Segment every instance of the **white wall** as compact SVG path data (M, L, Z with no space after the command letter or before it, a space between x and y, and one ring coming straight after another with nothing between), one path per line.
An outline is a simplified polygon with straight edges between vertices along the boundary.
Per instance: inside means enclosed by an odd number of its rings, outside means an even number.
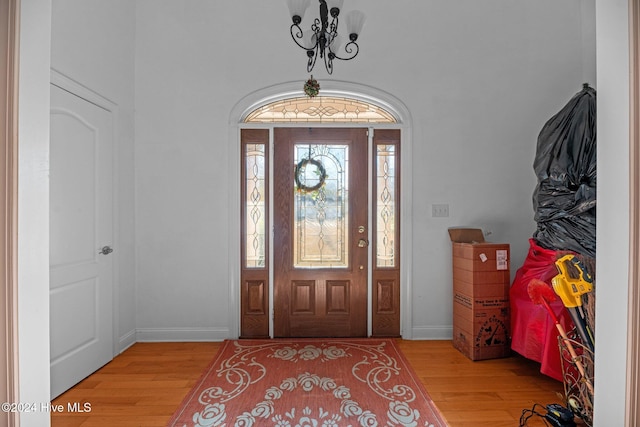
M116 209L114 213L114 253L116 257L114 276L116 312L114 317L118 341L116 351L120 351L135 342L135 269L134 188L134 59L135 25L135 3L128 0L52 0L52 19L51 67L66 76L116 104L115 119L115 169L114 174Z
M20 2L19 90L18 133L19 137L18 162L18 333L19 402L35 403L39 409L40 404L49 402L49 266L48 185L49 163L49 89L50 59L49 52L51 0L34 0ZM43 427L49 425L49 413L42 411L19 413L21 427Z
M331 78L321 66L312 72L319 81L333 79L373 86L400 98L411 112L413 119L413 251L402 255L413 267L413 329L405 333L416 338L446 338L451 336L451 251L446 228L458 225L480 226L491 232L490 241L511 243L513 272L522 264L535 226L531 198L536 181L532 166L538 134L543 124L580 90L584 77L582 4L581 0L521 2L508 0L406 1L396 8L381 0L355 0L345 3L345 10L359 8L369 16L361 37L361 53L353 62L337 63ZM227 131L230 109L245 95L277 83L307 80L305 54L290 40L286 3L249 0L238 2L214 2L203 0L138 0L136 26L136 159L137 305L139 337L145 339L177 338L218 339L238 332L228 330L228 262L238 254L228 253L226 242L238 232L228 228L227 190L234 177L229 175L234 140ZM433 203L449 203L450 218L431 218Z
M598 137L598 189L597 238L596 340L597 338L594 418L595 426L624 426L625 409L626 360L627 344L627 318L629 250L629 47L628 2L624 0L597 0L596 5L597 31Z
M582 62L583 82L589 84L595 88L596 81L596 68L594 65L596 62L596 4L596 0L584 0L580 2L581 14L582 44Z

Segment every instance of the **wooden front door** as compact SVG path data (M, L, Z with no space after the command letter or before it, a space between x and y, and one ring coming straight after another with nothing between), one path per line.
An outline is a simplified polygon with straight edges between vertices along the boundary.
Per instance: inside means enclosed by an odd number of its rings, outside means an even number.
M326 128L275 128L274 133L273 217L274 231L274 337L363 337L367 335L368 214L368 144L366 129Z

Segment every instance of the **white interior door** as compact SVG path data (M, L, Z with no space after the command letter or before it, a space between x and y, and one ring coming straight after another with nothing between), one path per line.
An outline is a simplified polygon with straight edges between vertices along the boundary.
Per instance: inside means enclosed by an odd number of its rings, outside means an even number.
M111 112L52 84L51 89L50 227L50 335L51 357L51 398L57 396L111 360L113 356L112 255L108 254L112 243L112 172L113 122Z

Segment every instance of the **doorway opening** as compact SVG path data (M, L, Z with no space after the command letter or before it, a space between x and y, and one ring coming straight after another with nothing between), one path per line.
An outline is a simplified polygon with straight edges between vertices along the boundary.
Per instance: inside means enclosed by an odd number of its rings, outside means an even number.
M402 157L409 146L408 113L397 100L382 92L368 89L382 96L375 97L354 93L352 84L332 82L332 88L325 88L323 96L314 98L301 97L299 89L294 91L266 89L273 94L253 94L236 106L232 119L238 121L238 165L235 180L239 181L238 261L233 271L230 302L235 303L239 336L245 338L326 336L406 336L407 318L410 314L408 268L400 262L401 248L411 243L406 233L411 227L410 221L401 226L401 210L407 200L401 196Z

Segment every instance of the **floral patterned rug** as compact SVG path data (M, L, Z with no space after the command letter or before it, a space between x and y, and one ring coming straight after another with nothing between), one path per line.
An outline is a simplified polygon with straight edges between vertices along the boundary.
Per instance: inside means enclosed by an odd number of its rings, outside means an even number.
M175 413L168 425L176 427L193 426L237 426L241 427L258 426L291 427L421 426L434 427L448 425L392 339L275 339L271 340L227 340L212 363Z

